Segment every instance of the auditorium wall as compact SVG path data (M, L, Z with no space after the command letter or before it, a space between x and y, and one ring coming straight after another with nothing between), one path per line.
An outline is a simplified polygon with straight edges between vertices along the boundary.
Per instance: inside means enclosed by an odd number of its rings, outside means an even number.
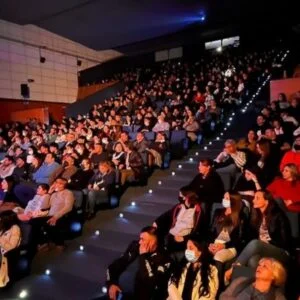
M8 99L22 99L20 91L20 84L24 83L28 84L30 91L30 100L34 100L50 102L56 102L71 103L75 101L77 97L78 87L78 72L85 69L120 56L122 54L114 50L96 51L33 25L27 25L23 26L0 20L0 97ZM45 57L45 63L40 63L40 56ZM77 60L81 60L81 66L77 66ZM30 78L34 82L27 82Z

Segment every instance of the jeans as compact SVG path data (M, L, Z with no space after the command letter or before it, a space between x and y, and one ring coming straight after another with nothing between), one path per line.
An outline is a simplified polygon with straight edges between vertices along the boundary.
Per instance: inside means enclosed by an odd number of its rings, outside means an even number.
M100 191L93 190L89 190L87 194L87 196L86 211L89 213L94 213L96 205L104 203L108 203L109 199L108 200L108 195L106 191L104 191L98 190Z
M235 164L231 164L231 165L221 168L217 169L217 172L220 176L224 184L225 191L229 191L232 187L236 179L237 173L238 175L238 170Z
M252 240L252 241L248 243L248 244L237 258L237 262L241 264L242 265L247 265L251 267L256 268L257 265L260 258L264 257L268 257L273 258L277 260L283 264L285 266L287 266L289 261L289 255L285 250L270 244L264 242L259 240Z

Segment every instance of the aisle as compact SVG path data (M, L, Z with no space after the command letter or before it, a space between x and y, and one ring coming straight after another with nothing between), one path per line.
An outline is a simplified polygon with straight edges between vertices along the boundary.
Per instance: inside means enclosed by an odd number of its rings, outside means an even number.
M59 255L52 253L40 255L35 259L32 275L16 283L13 288L0 294L0 299L16 299L22 290L26 290L28 294L27 299L34 300L88 300L98 298L102 293L102 288L105 281L105 274L107 265L125 250L129 242L136 238L141 228L152 223L156 217L177 203L178 193L179 188L190 182L197 173L197 166L200 158L214 158L223 148L224 141L228 137L236 139L247 134L249 128L255 119L256 112L252 105L246 112L239 111L236 115L232 115L232 120L229 128L205 150L192 149L182 161L172 161L169 171L156 170L149 180L148 186L142 187L129 188L123 196L119 207L113 210L99 211L95 219L86 223L82 236L70 242L65 252ZM47 268L51 271L51 275L44 275ZM79 250L81 246L85 247L83 251ZM95 232L100 231L98 236ZM135 202L134 207L131 203Z

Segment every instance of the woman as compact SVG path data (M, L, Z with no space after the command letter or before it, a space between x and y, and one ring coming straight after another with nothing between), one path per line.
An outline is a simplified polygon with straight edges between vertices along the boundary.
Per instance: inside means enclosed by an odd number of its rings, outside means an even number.
M216 211L213 220L211 228L210 238L211 244L209 245L209 249L210 253L214 256L214 260L223 263L234 258L237 254L241 251L244 244L245 233L246 217L243 212L243 204L241 196L237 194L232 194L226 193L222 202L224 209L220 209Z
M249 201L251 204L256 191L261 190L261 186L258 178L259 176L259 168L255 166L245 166L242 176L240 176L237 182L234 187L234 191L242 196L243 199Z
M241 139L237 144L237 148L239 149L251 151L249 152L256 154L257 152L256 146L257 138L258 138L256 132L252 129L248 131L247 138L245 138Z
M168 291L169 296L168 296L167 300L180 300L184 299L195 300L215 300L219 284L217 268L212 265L212 257L208 250L207 245L199 241L197 236L192 235L188 239L185 252L185 259L182 264L180 264L171 277L169 284Z
M284 203L288 210L293 211L300 212L300 175L296 165L291 163L285 165L282 171L282 178L276 178L267 188L273 195L274 198L280 198Z
M274 178L276 176L279 169L280 157L279 152L274 149L271 149L272 146L269 140L265 139L262 139L257 142L257 151L259 155L259 158L257 162L257 166L261 169L261 182L263 187L266 187Z
M258 266L256 269L254 281L252 278L240 277L236 278L224 292L220 296L220 300L250 300L254 299L267 300L271 299L274 300L284 300L286 299L282 293L286 280L287 274L285 269L280 262L272 258L262 258L259 262Z
M262 190L256 192L253 202L253 208L251 212L251 215L248 234L249 240L251 240L238 257L236 263L233 265L248 265L256 268L258 258L263 257L271 257L277 259L285 265L289 262L289 257L288 251L290 248L290 244L291 238L290 233L291 231L289 222L284 212L280 209L275 201L274 201L271 193L267 191ZM232 268L226 272L225 276L228 281L230 279L232 272Z
M32 177L35 172L39 169L42 164L43 160L42 162L42 158L41 156L37 154L33 154L32 162L31 163L29 167L28 174L29 180L32 181L33 179Z
M121 143L117 142L114 146L114 152L112 156L112 161L115 167L118 169L118 166L122 164L125 164L125 153L123 149L123 147Z
M8 252L16 248L20 245L21 238L21 234L20 227L16 224L18 224L18 219L16 214L12 211L5 211L0 213L0 287L5 287L9 280L8 273L8 262L6 256Z
M154 164L160 167L163 165L164 157L169 147L169 146L168 142L164 133L160 132L159 131L156 135L155 141L150 144L148 149L149 153L148 158L148 163L150 167Z
M1 183L1 187L2 191L0 191L0 212L7 211L5 210L10 210L14 209L17 205L17 198L14 192L15 184L16 186L15 180L13 176L9 176L4 179L3 179Z
M198 197L195 193L185 189L186 188L182 188L179 195L180 203L176 205L170 210L166 212L156 219L153 226L157 228L160 236L166 236L167 246L168 251L171 253L182 251L185 249L186 243L189 237L193 233L200 233L202 230L204 218L203 219L201 207L199 202Z

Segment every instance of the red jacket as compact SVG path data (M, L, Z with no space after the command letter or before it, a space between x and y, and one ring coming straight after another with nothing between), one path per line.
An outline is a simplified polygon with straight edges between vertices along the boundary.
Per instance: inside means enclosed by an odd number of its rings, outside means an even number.
M298 180L293 182L285 180L281 178L277 178L267 187L267 191L268 190L273 194L274 198L280 198L283 200L290 200L294 203L291 206L287 207L289 211L290 210L295 211L295 210L300 212L300 181Z
M282 171L285 165L289 163L292 163L296 165L298 169L299 173L300 171L300 152L296 152L292 150L290 150L285 153L281 161L280 166L280 170Z

